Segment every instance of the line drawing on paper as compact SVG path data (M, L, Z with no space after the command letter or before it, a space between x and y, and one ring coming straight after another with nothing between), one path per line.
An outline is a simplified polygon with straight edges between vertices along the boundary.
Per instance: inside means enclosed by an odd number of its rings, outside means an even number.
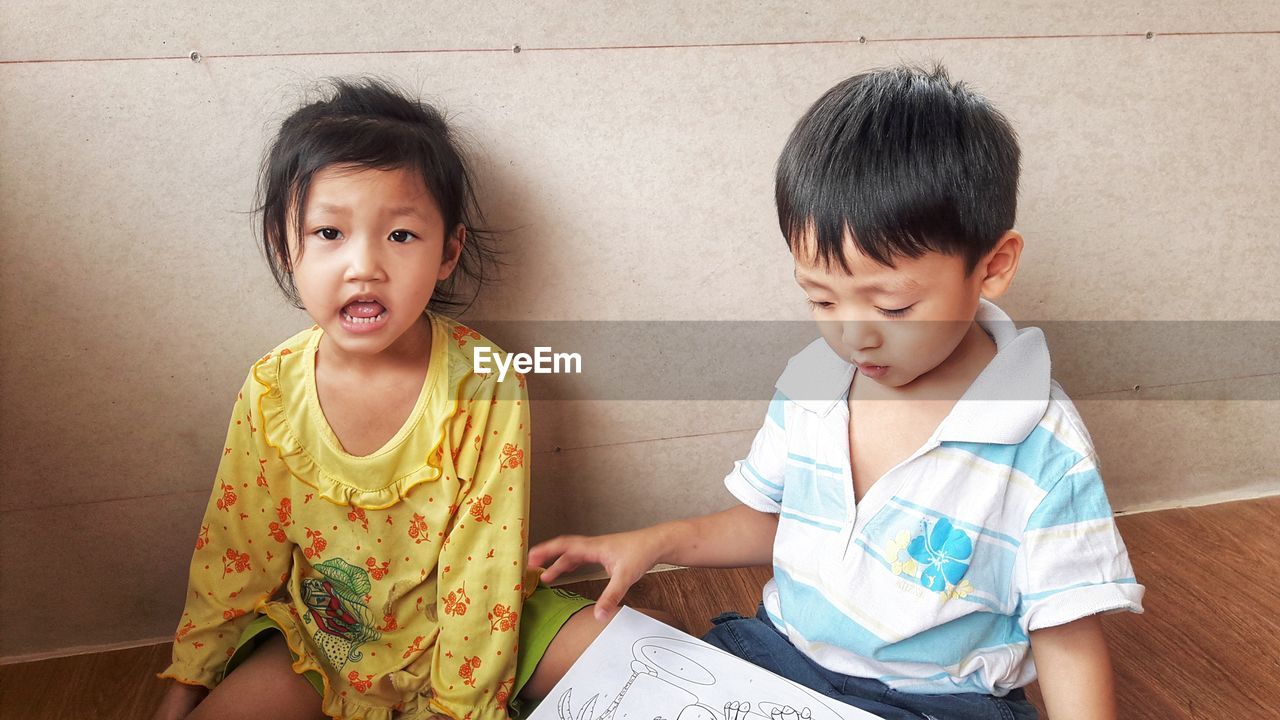
M532 715L531 720L863 720L875 717L816 693L625 607Z

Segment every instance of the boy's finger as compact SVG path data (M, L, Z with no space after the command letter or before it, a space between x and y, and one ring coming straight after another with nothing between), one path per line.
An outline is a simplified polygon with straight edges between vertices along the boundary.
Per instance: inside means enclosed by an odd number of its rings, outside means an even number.
M549 583L562 575L575 569L584 563L580 560L568 554L563 554L556 561L541 574L540 581L544 583Z
M604 620L616 613L627 590L631 584L615 574L610 580L597 602L595 613L597 619Z
M539 566L545 565L547 561L564 553L567 537L561 536L542 542L529 549L528 560L530 565Z

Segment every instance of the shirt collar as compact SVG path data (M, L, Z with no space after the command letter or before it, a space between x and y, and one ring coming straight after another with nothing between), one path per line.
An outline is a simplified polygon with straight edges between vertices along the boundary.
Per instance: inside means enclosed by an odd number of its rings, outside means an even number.
M1014 445L1024 440L1039 422L1047 408L1050 390L1050 360L1046 340L1038 328L1018 329L1008 315L988 301L981 299L975 319L997 344L997 354L978 376L935 432L936 441L979 442ZM775 386L782 394L806 410L824 416L844 400L857 368L834 352L820 337L791 359Z

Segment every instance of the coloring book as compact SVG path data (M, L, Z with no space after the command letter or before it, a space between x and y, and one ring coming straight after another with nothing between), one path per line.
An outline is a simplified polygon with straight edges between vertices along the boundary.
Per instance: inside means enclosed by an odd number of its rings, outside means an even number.
M530 717L534 720L875 720L876 716L824 697L624 606Z

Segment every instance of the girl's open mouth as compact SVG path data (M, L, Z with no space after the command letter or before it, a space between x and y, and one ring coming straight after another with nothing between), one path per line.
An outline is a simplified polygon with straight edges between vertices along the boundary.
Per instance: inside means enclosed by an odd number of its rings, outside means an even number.
M386 308L380 303L376 301L355 301L348 304L342 308L341 313L342 323L346 329L357 332L373 330L384 322L388 313Z

